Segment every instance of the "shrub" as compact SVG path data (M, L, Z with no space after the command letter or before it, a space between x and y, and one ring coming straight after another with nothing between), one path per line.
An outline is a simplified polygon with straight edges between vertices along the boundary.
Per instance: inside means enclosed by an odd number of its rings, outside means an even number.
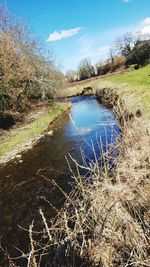
M128 66L132 64L138 64L139 66L143 66L150 63L150 36L148 35L142 35L136 36L131 33L127 33L124 35L116 41L115 47L119 55L125 56L126 60L126 65Z
M117 56L113 58L112 65L112 71L114 71L124 66L125 64L126 58L123 56Z
M134 63L139 65L143 66L149 63L150 57L150 40L146 41L137 42L139 43L133 48L132 53L132 58Z
M8 11L6 7L0 5L0 80L1 84L0 93L0 106L2 110L10 107L5 104L3 94L7 95L6 100L11 94L11 99L13 107L10 108L17 109L18 106L21 106L21 103L17 104L17 101L21 101L22 98L24 105L26 97L40 98L45 99L54 97L56 91L62 86L64 78L63 74L57 69L52 58L47 58L42 55L41 48L38 41L31 34L27 26L22 22L13 17Z
M132 70L136 70L139 69L139 65L137 64L134 64L130 65L130 67Z
M67 81L70 83L72 83L77 80L78 76L76 72L72 70L71 70L67 72L66 75Z
M97 71L98 75L104 75L111 71L112 68L111 63L107 62L109 63L105 63L104 65L101 65L97 67Z
M81 63L80 63L78 72L79 78L80 80L84 80L89 78L95 76L95 72L94 68L91 64L89 60L85 59L86 60L81 61Z
M101 158L97 158L95 163L86 164L84 156L85 165L81 166L73 159L76 169L76 173L70 168L74 181L73 186L73 190L68 196L53 179L52 182L61 192L66 199L64 206L58 213L57 217L49 222L45 217L43 212L40 208L39 213L43 222L43 232L41 244L41 233L33 230L33 222L29 228L30 250L27 254L21 252L21 256L26 255L28 265L41 266L41 259L51 266L62 266L66 267L81 266L93 267L99 266L108 267L112 266L116 267L133 266L139 267L144 266L149 266L150 261L149 248L149 218L150 206L149 199L150 195L149 166L149 150L147 146L150 137L148 127L143 118L137 118L131 123L128 121L124 121L124 135L122 138L122 146L120 143L119 154L117 160L113 159L115 168L113 170L110 162L111 154L119 150L111 144L107 153L103 152ZM80 168L87 170L87 175L80 175ZM118 105L118 110L121 116L125 115ZM103 160L103 167L97 164ZM45 255L49 256L44 259Z

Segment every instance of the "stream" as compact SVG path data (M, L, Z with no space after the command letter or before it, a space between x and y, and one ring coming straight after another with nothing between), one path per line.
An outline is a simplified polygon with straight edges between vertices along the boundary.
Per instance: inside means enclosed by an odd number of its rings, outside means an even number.
M18 251L13 247L18 247L23 250L27 250L28 236L26 232L22 230L19 226L26 228L34 220L37 227L41 224L38 209L42 208L46 217L51 217L55 215L55 211L48 203L49 200L55 207L60 208L64 201L64 197L57 187L50 182L54 180L68 193L71 189L71 177L65 157L69 158L69 153L79 164L83 164L83 150L84 152L84 159L88 164L95 161L92 145L98 158L101 152L98 144L101 138L104 150L106 151L109 144L116 142L120 132L118 121L111 109L108 108L100 103L95 96L83 96L69 99L72 103L71 109L55 121L50 128L54 133L51 135L46 134L43 139L30 150L22 154L21 161L19 158L10 162L6 165L1 167L0 172L0 236L2 236L2 242L14 256L18 256ZM3 257L0 251L0 265ZM71 159L69 161L73 167Z

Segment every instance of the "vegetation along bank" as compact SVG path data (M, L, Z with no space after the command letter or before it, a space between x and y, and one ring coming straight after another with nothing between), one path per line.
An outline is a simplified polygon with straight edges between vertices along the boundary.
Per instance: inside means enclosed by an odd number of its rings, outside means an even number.
M59 90L65 86L65 77L56 65L53 58L52 53L46 52L42 43L31 32L27 24L23 21L13 16L5 5L1 5L0 8L0 87L0 163L4 163L13 158L19 153L32 147L33 143L37 142L47 127L59 116L69 108L70 104L58 103L54 100Z
M62 194L66 197L66 201L63 207L56 217L50 221L46 221L46 216L41 209L39 212L43 221L44 233L46 233L42 239L42 249L51 256L52 266L102 266L106 267L111 266L150 266L150 255L149 251L150 239L150 205L149 201L150 195L150 112L149 104L150 94L150 82L149 78L150 68L150 64L148 66L139 70L129 73L124 74L108 79L85 82L85 87L90 87L94 88L96 95L107 104L112 106L115 112L120 119L122 127L122 135L121 139L115 147L110 146L108 154L102 153L103 167L100 168L97 161L89 166L84 166L88 170L88 175L80 175L80 166L75 162L77 172L72 174L74 181L73 191L68 195L60 188ZM31 243L29 255L34 257L29 259L31 263L34 262L35 266L39 266L37 254L39 250L38 243L32 243L39 238L34 233L33 223L30 227L30 241ZM110 163L111 152L115 152L117 148L117 156L113 161L114 168L112 169ZM83 91L83 85L78 84L76 89L78 93ZM46 257L45 262L50 262Z
M5 162L24 150L29 148L40 139L50 123L69 108L70 104L56 102L57 97L77 95L95 94L102 102L112 107L119 119L122 130L122 135L115 147L110 145L109 150L101 154L101 161L104 165L99 167L97 157L94 162L89 165L79 166L75 160L76 174L69 168L74 181L72 192L68 195L54 182L55 186L59 188L66 201L61 210L56 212L59 214L48 222L41 208L39 212L43 222L43 232L38 234L34 228L34 221L29 227L29 238L30 242L29 251L23 256L27 261L27 265L36 267L45 265L66 267L81 266L120 267L131 266L137 267L150 266L150 179L150 89L149 40L145 41L138 40L133 44L133 40L127 36L118 43L121 53L119 57L111 55L111 60L105 64L98 66L97 75L93 67L88 61L80 63L79 70L74 80L74 73L69 74L68 78L73 82L77 80L85 80L74 85L68 85L66 78L55 64L52 56L42 52L39 41L35 38L24 24L13 17L5 7L0 7L0 14L0 78L1 82L0 91L0 123L1 127L0 156L1 162ZM80 167L87 170L88 175L80 175ZM6 252L10 266L15 266ZM116 69L123 73L117 74ZM54 134L49 130L48 135ZM112 169L112 155L114 155ZM103 75L110 74L109 78ZM94 79L86 79L97 76ZM8 131L9 125L12 130ZM115 75L111 75L114 71Z

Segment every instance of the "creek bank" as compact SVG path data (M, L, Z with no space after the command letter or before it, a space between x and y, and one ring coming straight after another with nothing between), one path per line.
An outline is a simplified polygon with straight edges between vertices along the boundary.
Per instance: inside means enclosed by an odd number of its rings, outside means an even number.
M112 107L115 113L122 123L122 132L121 141L119 144L119 154L116 159L115 166L110 173L108 164L101 170L97 164L91 165L91 172L88 177L84 177L79 174L75 178L75 185L71 194L66 197L66 202L63 208L59 213L53 224L50 222L48 231L49 236L45 239L45 245L50 240L47 251L51 256L51 263L55 262L55 266L74 266L78 257L87 267L101 266L106 267L111 266L115 267L134 266L138 267L145 266L150 266L149 242L150 238L150 224L149 220L150 208L150 176L149 172L150 162L150 124L145 113L149 116L149 107L148 103L149 95L148 78L146 86L145 77L145 72L142 71L129 74L119 77L124 82L129 81L127 86L109 83L112 86L101 84L96 84L96 96L104 103ZM76 92L81 93L83 87L79 85L79 87L67 91L69 96ZM44 217L43 226L45 226L45 218L41 211L42 216ZM44 233L48 230L46 227ZM141 72L141 80L139 78ZM142 87L144 82L145 87Z
M137 267L144 266L149 266L150 261L149 250L149 228L149 219L150 205L149 201L150 195L150 182L149 177L150 155L149 151L150 137L149 123L145 116L137 110L133 114L117 91L117 88L113 89L109 87L97 90L96 94L103 103L113 106L114 111L121 120L123 125L122 132L122 138L119 147L119 154L115 162L115 167L110 174L108 161L101 170L97 163L90 166L91 172L88 177L81 176L78 168L78 173L75 179L75 185L71 194L66 197L66 202L64 206L56 219L49 229L50 237L50 244L48 248L50 252L52 261L56 261L54 266L73 266L77 258L81 258L81 262L86 262L86 266L101 266L106 267L110 266L119 267L132 265ZM45 222L44 213L40 212L44 218L43 226Z
M0 202L3 215L0 220L2 235L7 237L6 243L9 247L8 248L10 255L14 256L19 254L10 246L16 246L24 251L28 251L28 245L24 246L24 233L18 229L17 224L18 224L26 228L34 218L36 227L38 223L38 209L41 208L46 212L46 216L51 219L57 213L54 209L46 205L44 200L40 199L42 195L55 206L59 209L62 207L64 200L62 194L50 181L55 180L64 191L69 193L71 189L71 185L72 180L65 157L70 153L72 157L82 164L81 151L81 147L87 157L86 161L95 160L93 153L87 143L93 142L97 155L100 156L100 151L97 145L97 139L95 133L96 131L98 139L101 135L104 150L106 141L105 135L107 130L107 144L112 143L111 135L114 129L116 133L113 139L114 143L120 133L120 129L118 125L118 121L111 110L100 104L96 97L83 96L74 98L71 100L72 104L71 109L62 116L49 128L54 131L53 136L51 131L47 132L45 137L32 149L26 153L22 155L22 158L18 158L17 161L10 162L6 166L2 167L1 174L1 200ZM14 214L11 213L11 208L13 202L13 206ZM43 175L50 180L48 182L42 176ZM69 160L74 170L74 164ZM23 160L22 164L18 163L19 160ZM106 129L101 125L106 124ZM7 225L7 217L10 218ZM20 266L24 266L22 263ZM41 228L42 223L40 223ZM10 227L12 227L9 232Z
M49 127L54 121L71 107L71 103L54 103L54 105L49 109L43 113L41 112L40 111L37 117L35 113L35 118L32 118L27 124L23 125L18 128L10 130L6 141L3 137L0 143L0 165L5 164L9 161L15 159L20 158L22 153L30 149L41 140L48 131L49 131L49 136L50 134Z

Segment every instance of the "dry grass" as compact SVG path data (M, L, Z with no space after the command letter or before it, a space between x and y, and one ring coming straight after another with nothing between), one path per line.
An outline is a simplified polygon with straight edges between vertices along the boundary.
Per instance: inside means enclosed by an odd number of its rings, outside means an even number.
M41 245L37 240L37 236L32 229L34 224L29 227L30 244L31 251L26 255L29 266L47 266L41 264L42 260L38 256L39 252L43 259L47 253L48 257L49 266L57 267L60 266L71 267L84 266L123 267L132 266L137 267L146 266L150 266L150 252L149 248L150 242L150 166L150 152L149 154L150 136L149 125L143 122L142 118L134 118L134 120L127 122L124 126L124 136L120 145L120 153L118 157L115 161L115 168L110 171L109 158L108 154L102 153L102 157L104 164L101 170L96 163L87 167L88 175L80 176L80 167L76 161L76 175L72 172L74 179L74 188L70 195L68 195L60 189L62 193L66 198L65 205L54 220L47 222L41 209L40 211L44 227Z
M48 265L54 267L90 267L94 266L105 267L123 267L134 266L132 267L150 266L150 161L150 124L144 113L140 113L136 112L131 116L128 106L132 98L127 97L122 103L116 93L115 89L109 93L108 87L105 87L103 97L106 102L110 102L114 107L115 111L121 119L123 127L122 130L122 138L115 147L111 146L107 153L102 153L103 168L98 166L98 160L93 164L83 166L87 171L87 175L80 175L80 167L75 160L76 174L70 169L74 182L72 192L68 196L55 182L55 184L66 198L64 206L58 213L57 217L51 221L47 221L41 209L40 213L43 223L43 232L40 234L41 242L37 234L33 230L33 224L29 227L30 245L30 251L26 254L27 266L39 267ZM119 144L119 155L114 160L114 168L112 169L110 163L110 156L114 150L118 149Z

